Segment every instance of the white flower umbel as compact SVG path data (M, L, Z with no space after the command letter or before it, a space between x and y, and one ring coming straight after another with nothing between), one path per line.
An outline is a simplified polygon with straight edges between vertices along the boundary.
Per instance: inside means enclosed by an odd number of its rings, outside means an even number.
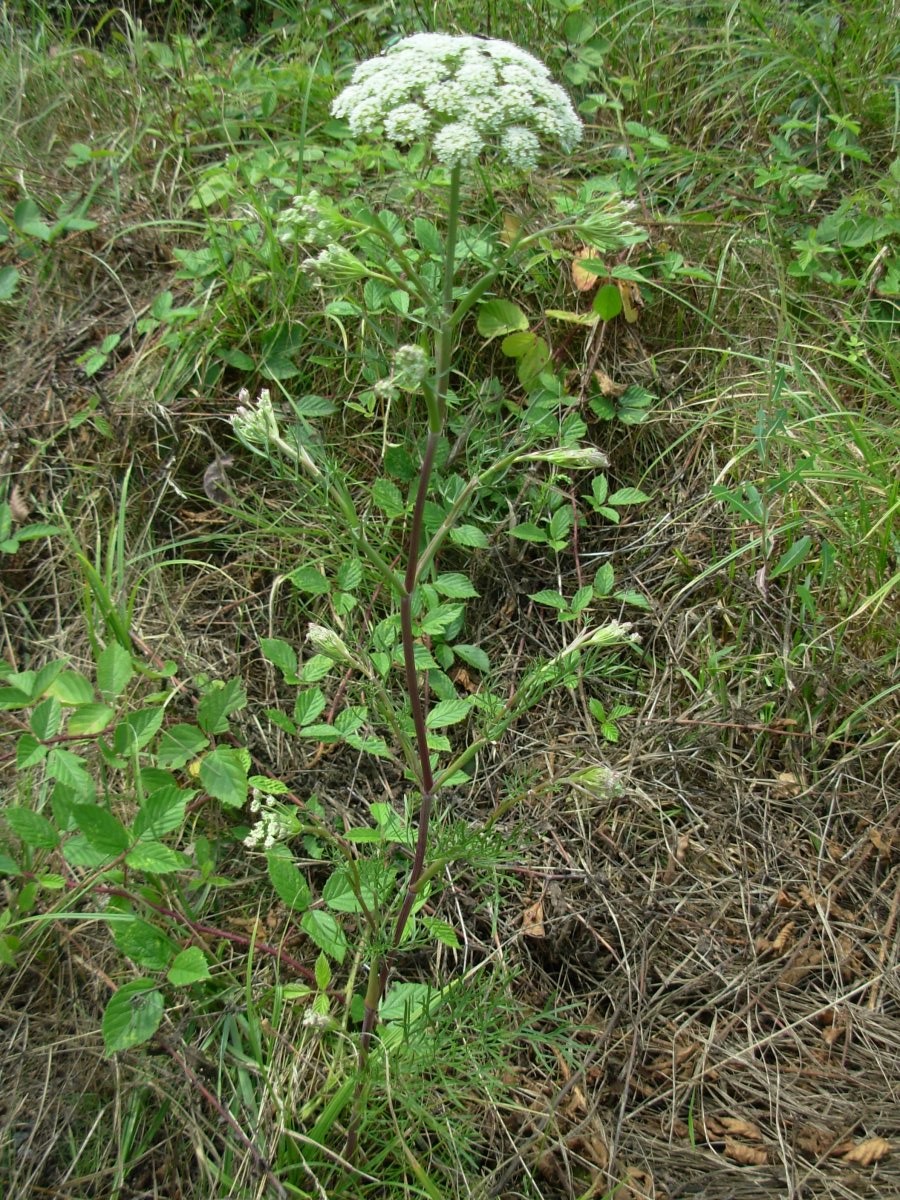
M583 137L583 126L565 92L553 81L546 66L527 52L503 40L439 34L417 34L399 41L382 55L358 65L349 84L332 103L332 114L346 118L354 135L382 130L388 139L401 144L430 136L435 156L452 168L473 161L487 148L494 149L516 169L532 170L537 162L541 140L558 143L569 153Z

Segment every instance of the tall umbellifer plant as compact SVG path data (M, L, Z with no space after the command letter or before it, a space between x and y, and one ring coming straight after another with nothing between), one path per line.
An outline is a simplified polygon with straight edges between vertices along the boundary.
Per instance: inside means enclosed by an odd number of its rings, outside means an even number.
M509 451L460 491L438 530L426 538L425 515L435 457L445 428L454 348L463 321L495 283L511 257L542 243L551 235L566 232L605 251L617 249L641 238L616 201L519 236L497 251L497 259L464 289L456 287L463 174L495 156L520 173L535 169L545 146L557 145L568 155L583 138L583 126L564 91L553 82L546 67L529 53L504 41L421 33L402 40L381 55L362 63L332 105L333 116L346 119L353 135L381 135L398 145L427 144L447 191L441 286L432 288L427 277L397 243L388 224L374 215L364 223L365 249L354 253L352 237L328 243L306 266L325 283L346 283L377 277L406 292L415 303L421 330L418 342L397 349L391 374L379 387L388 394L400 389L422 396L427 429L408 530L405 570L395 570L378 546L371 543L347 483L295 437L283 434L268 391L251 407L244 401L232 420L236 433L247 446L263 456L276 452L294 459L337 507L356 548L376 570L399 604L405 684L414 737L407 737L382 680L362 654L349 650L335 632L313 625L309 634L316 651L354 665L381 699L381 708L396 736L419 795L418 826L412 863L387 944L370 964L360 1044L361 1062L365 1067L392 966L425 877L430 818L436 794L485 743L495 738L532 704L561 663L572 664L581 649L630 639L628 627L615 623L580 633L558 659L529 674L502 710L493 714L491 729L437 774L428 743L426 688L420 687L413 616L417 589L454 524L479 489L520 461L547 462L571 469L605 466L607 457L590 445ZM382 244L384 256L373 262L372 239Z

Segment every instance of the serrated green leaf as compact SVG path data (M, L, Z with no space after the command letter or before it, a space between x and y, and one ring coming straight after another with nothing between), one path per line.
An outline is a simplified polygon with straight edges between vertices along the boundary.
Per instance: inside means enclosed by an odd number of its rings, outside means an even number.
M69 787L83 799L92 798L96 793L94 781L88 772L86 764L81 757L58 746L54 746L49 751L46 761L48 775Z
M93 848L99 852L111 856L117 856L127 849L131 840L127 831L112 813L100 805L88 804L76 804L72 810L78 827Z
M339 868L332 872L322 890L322 901L333 911L348 913L357 913L361 911L360 902L353 890L347 869ZM378 841L378 831L372 830L376 835Z
M507 300L495 299L486 302L479 306L477 321L478 332L482 337L489 339L508 334L518 330L527 330L529 324L527 316L519 306Z
M439 942L453 949L460 949L460 944L458 938L452 926L443 920L423 915L418 918L427 932Z
M133 822L132 833L135 838L147 836L152 839L158 839L171 832L180 828L184 820L187 803L195 793L191 791L185 791L173 785L168 785L157 790L146 796Z
M604 597L609 595L612 591L615 581L615 575L613 566L609 563L605 563L599 568L594 577L593 586L595 594L599 597Z
M129 920L116 921L112 926L113 939L118 949L139 966L155 971L163 970L172 959L177 947L163 932L148 922L136 916Z
M129 867L150 874L165 874L185 869L189 864L185 857L162 843L142 838L128 853L125 860Z
M228 807L236 808L241 806L246 802L248 791L247 773L242 757L236 749L220 745L202 758L199 772L200 780L208 794L212 796Z
M609 496L606 501L608 505L621 506L644 503L652 498L637 488L633 487L627 487L618 490Z
M303 593L316 596L329 594L331 585L322 573L317 568L310 566L302 566L290 573L287 577L296 588Z
M430 711L426 719L426 726L430 729L441 729L459 723L467 718L472 706L471 697L459 698L440 701Z
M300 679L305 683L315 683L327 676L334 667L334 660L324 654L313 654L303 665L300 672Z
M325 992L328 988L332 979L332 971L327 958L324 953L320 953L316 961L314 971L317 986L321 992Z
M211 688L203 697L198 705L197 716L199 726L206 734L215 735L227 732L229 728L229 715L243 708L247 705L247 697L242 682L237 679L231 679L221 686Z
M97 663L97 684L104 701L111 701L118 697L124 690L134 673L131 655L117 642L110 642L100 654Z
M454 643L453 652L457 657L483 674L489 672L491 668L489 658L486 652L479 647L463 643Z
M406 508L403 496L398 486L389 480L381 478L375 481L372 487L372 500L375 506L389 518L397 518L404 515Z
M569 607L569 602L559 593L550 589L545 589L536 593L529 595L529 599L541 605L553 608L558 611L566 611Z
M203 981L210 977L210 969L208 959L199 947L193 946L185 949L176 955L167 974L168 981L174 986L184 986Z
M614 597L624 603L646 610L651 610L652 606L651 602L641 593L631 590L624 590L616 593Z
M279 669L287 682L292 683L296 682L298 665L297 653L289 643L277 638L261 638L260 643L260 648L265 658Z
M363 569L361 561L354 558L343 561L338 569L336 578L338 587L347 592L352 592L358 587L363 577Z
M299 692L296 698L293 716L298 725L305 726L313 723L320 716L326 705L326 698L323 692L318 688L307 691Z
M105 731L112 723L116 715L114 709L108 705L96 703L89 703L74 709L69 718L67 725L67 732L72 735L92 736Z
M83 834L76 834L67 840L64 845L62 851L65 861L74 867L98 868L109 862L110 856L93 848Z
M467 576L460 572L446 572L438 575L434 581L433 587L442 595L452 599L463 599L477 597L479 593Z
M133 755L149 743L161 727L165 711L160 707L141 709L126 716L124 720L118 723L113 734L113 752L121 756Z
M164 997L151 979L139 979L120 987L107 1004L102 1021L102 1031L106 1051L108 1055L140 1045L148 1041L156 1031L162 1019L164 1008Z
M514 527L510 532L512 536L520 540L538 543L546 543L547 539L547 533L531 522L524 522Z
M574 514L572 508L567 505L557 509L551 516L549 524L549 536L554 541L561 541L567 538L574 522Z
M16 744L16 769L21 771L40 763L48 753L47 747L42 744L30 733L25 733L20 736Z
M32 849L54 849L59 841L59 836L53 825L43 816L21 806L14 806L4 809L2 814L14 834L27 846Z
M64 670L45 689L47 694L56 697L62 705L75 706L94 702L95 698L93 687L83 674L74 670Z
M5 853L0 853L0 874L13 876L17 876L22 873L21 869L15 861Z
M59 731L62 720L62 707L56 697L50 696L39 703L32 712L29 724L34 735L42 741L52 739Z
M306 911L301 919L301 926L319 948L341 965L344 961L348 948L346 936L337 921L331 914L317 909Z
M450 529L449 539L457 545L474 549L486 549L489 545L489 540L483 530L473 525L464 524Z
M268 795L282 795L287 794L290 790L287 784L280 780L265 776L254 775L249 777L248 781L251 788L254 788Z
M180 723L165 730L161 736L157 753L157 760L160 765L179 769L195 757L209 745L209 740L196 725Z
M289 850L284 846L277 846L268 850L266 854L268 876L277 894L288 908L294 911L302 912L308 909L311 899L311 894L307 881L297 867Z
M441 604L419 617L419 625L422 633L433 636L442 634L461 617L463 610L462 606L450 604Z

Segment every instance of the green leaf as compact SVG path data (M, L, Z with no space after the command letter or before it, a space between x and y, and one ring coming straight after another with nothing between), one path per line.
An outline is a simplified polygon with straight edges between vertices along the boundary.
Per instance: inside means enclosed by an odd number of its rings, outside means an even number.
M162 1019L164 1007L164 997L151 979L139 979L120 987L107 1004L102 1021L102 1031L107 1055L145 1043L154 1035Z
M595 594L599 597L604 597L610 594L614 585L615 579L614 567L610 563L605 563L598 570L595 575L593 583L593 587Z
M289 643L277 638L261 638L260 643L260 648L265 658L280 670L286 682L291 683L297 683L298 654Z
M449 537L451 541L460 546L476 549L486 549L489 545L489 540L483 530L473 525L464 524L450 529Z
M567 539L574 521L574 514L570 506L566 505L557 508L550 518L549 527L549 534L552 541L557 542Z
M375 481L372 487L372 500L375 506L389 518L393 519L403 516L406 510L406 506L401 492L397 485L386 479L381 478Z
M348 871L344 869L337 869L329 877L322 890L322 900L333 911L348 913L356 913L361 911L360 903L352 887Z
M113 721L116 715L114 709L107 705L96 703L81 705L72 712L67 725L68 734L75 735L92 736L100 733L107 729Z
M241 806L246 802L248 791L247 773L242 757L235 748L220 746L205 756L201 762L199 774L201 782L208 793L228 807L236 808Z
M32 712L29 724L34 736L43 741L51 739L58 733L62 720L62 709L58 700L51 696L40 702Z
M315 683L327 676L335 665L333 660L324 654L314 654L304 663L300 673L301 680L305 683Z
M135 917L131 920L116 921L112 928L114 942L119 950L138 965L147 969L155 971L163 970L171 960L177 946L161 931L143 919Z
M18 287L21 278L18 269L12 266L5 266L0 269L0 302L7 301L13 297Z
M769 579L772 580L789 571L804 561L808 555L812 545L812 538L806 535L794 542L784 553L777 564L769 574Z
M530 595L529 598L536 603L556 609L558 611L566 611L569 607L569 602L559 593L550 589L546 589Z
M608 497L606 503L610 505L621 506L644 503L652 498L636 487L627 487L618 490Z
M445 633L447 629L461 617L463 610L462 605L440 604L419 618L421 633L429 635L440 635Z
M130 714L116 726L113 737L113 750L115 754L123 756L136 753L151 741L161 726L165 711L160 707L142 709Z
M346 936L335 918L329 913L317 909L307 911L301 919L301 926L319 948L340 964L344 961L348 948Z
M13 223L19 232L42 241L49 241L51 236L50 226L44 221L40 210L37 204L29 198L25 198L16 205L13 212Z
M165 874L184 869L189 864L184 855L157 841L141 840L127 853L125 861L130 868L150 874Z
M76 834L67 840L63 848L63 856L70 865L76 867L97 868L102 866L108 862L110 856L93 848L83 834Z
M517 304L501 299L486 301L479 307L477 321L478 333L487 340L521 330L527 330L529 324L527 316Z
M296 865L288 848L284 846L277 846L268 850L266 854L268 876L278 896L290 910L302 912L308 909L311 899L310 889L306 880Z
M452 599L460 599L477 597L479 593L466 575L460 572L446 572L438 575L434 581L434 587L440 594Z
M443 920L427 916L421 916L420 919L427 932L439 942L453 949L460 949L460 944L458 938L452 926Z
M208 961L204 953L199 947L193 946L186 949L177 954L167 974L168 981L174 986L184 986L205 980L210 977L210 969Z
M600 287L592 303L593 311L604 321L612 320L622 312L623 306L622 296L618 287L614 284L607 284Z
M240 680L233 679L219 686L213 686L203 697L198 706L197 715L198 723L205 734L214 735L227 732L229 728L228 715L245 707L247 703L246 693Z
M13 833L27 846L32 849L54 849L59 841L59 836L53 825L43 816L21 806L13 806L3 810L3 815Z
M146 797L132 825L133 837L138 838L148 835L153 839L157 839L180 828L184 820L187 803L195 793L181 789L174 785L169 785L161 788Z
M48 775L72 788L81 797L92 798L96 792L94 781L88 772L84 760L79 756L55 745L49 752L46 760Z
M94 702L95 698L93 687L83 674L74 670L64 670L46 687L46 693L57 698L62 705L75 706Z
M430 220L418 216L413 223L414 235L419 247L436 257L441 257L443 253L443 244L441 236L437 228Z
M622 602L648 611L652 609L652 604L643 594L632 590L626 590L615 593L615 598Z
M178 769L182 767L209 745L209 740L196 725L179 723L166 730L162 735L157 752L157 760L160 765Z
M20 771L31 767L42 761L47 754L47 747L42 744L30 733L24 733L18 739L16 745L16 769Z
M517 368L517 376L523 387L528 388L535 382L550 362L551 354L549 345L544 338L536 338L533 345L519 358Z
M76 804L73 809L77 826L87 839L92 848L105 855L116 856L125 851L131 842L128 832L112 813L100 805L88 804Z
M326 595L331 591L331 586L325 576L317 568L310 566L304 566L296 569L287 576L293 585L300 591L310 595Z
M17 876L21 874L21 869L15 861L5 853L0 853L0 874L13 876Z
M298 725L305 726L314 722L326 707L326 698L322 690L318 688L297 693L293 716Z
M363 567L359 559L353 558L341 563L336 576L338 587L347 592L352 592L358 587L363 577Z
M121 694L134 674L134 670L130 654L117 642L111 642L99 655L97 665L97 684L103 699L107 701L113 700Z
M539 543L547 543L547 536L546 532L530 522L524 522L515 526L511 531L511 535L521 540Z
M321 992L325 992L328 988L332 979L332 971L327 958L324 954L320 953L316 961L314 971L317 987Z
M455 655L468 665L483 673L490 672L490 661L487 653L480 648L473 645L463 644L453 644L453 651Z
M467 718L472 706L471 698L460 698L441 701L434 706L428 714L426 721L427 729L438 729L459 723Z

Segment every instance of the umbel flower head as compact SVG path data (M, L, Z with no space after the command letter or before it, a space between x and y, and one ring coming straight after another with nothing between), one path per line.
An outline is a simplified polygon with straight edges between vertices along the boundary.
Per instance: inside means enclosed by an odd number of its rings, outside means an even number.
M346 117L354 134L376 132L380 127L388 139L399 144L430 137L436 157L451 167L473 161L486 149L495 149L516 169L534 169L542 141L557 141L567 153L583 138L583 126L564 91L554 83L546 66L529 53L505 41L467 36L421 33L402 39L381 55L358 65L349 84L332 103L333 116Z

